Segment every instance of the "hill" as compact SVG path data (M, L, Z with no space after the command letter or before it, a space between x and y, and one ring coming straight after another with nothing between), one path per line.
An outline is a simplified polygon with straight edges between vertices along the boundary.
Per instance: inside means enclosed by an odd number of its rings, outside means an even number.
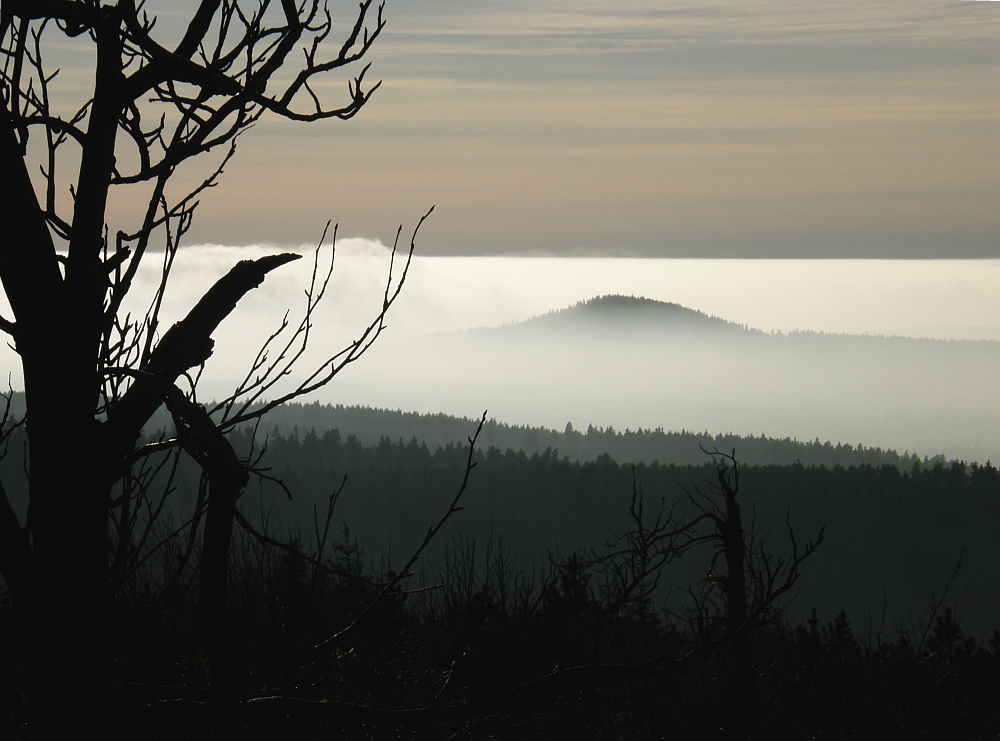
M507 330L573 330L590 332L607 330L648 333L666 332L737 333L760 332L714 316L676 304L641 297L610 294L579 302L574 305L501 328Z

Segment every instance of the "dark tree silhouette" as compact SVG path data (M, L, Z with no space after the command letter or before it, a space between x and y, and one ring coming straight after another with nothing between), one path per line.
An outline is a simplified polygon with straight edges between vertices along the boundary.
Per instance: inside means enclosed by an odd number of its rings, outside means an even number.
M724 635L732 648L732 678L729 704L737 725L732 737L751 739L757 737L761 726L758 708L757 669L755 665L752 638L753 631L775 616L774 610L794 588L800 577L800 567L824 541L824 529L800 551L792 527L788 527L792 551L790 558L776 556L763 548L753 525L746 527L739 498L740 468L734 452L726 454L715 449L710 452L715 465L717 481L706 494L696 487L689 499L703 511L701 518L712 524L712 530L701 537L714 546L714 553L705 582L700 591L688 590L694 599L691 622L698 626L704 642L709 643L714 632ZM717 601L716 592L722 592L721 606ZM720 560L726 567L720 574Z
M171 39L136 0L6 0L1 11L3 105L0 109L0 156L6 189L1 204L0 277L13 317L0 319L21 360L27 409L29 507L27 523L21 523L6 496L0 497L0 568L12 598L32 683L36 728L40 735L54 735L67 723L76 729L111 730L113 693L109 613L112 587L132 565L138 545L151 531L133 532L144 492L131 471L154 450L183 449L204 467L211 504L198 500L205 519L202 572L206 633L221 655L211 657L214 684L231 687L224 644L212 631L224 630L226 560L236 497L248 477L222 433L275 405L320 387L363 352L378 335L406 274L387 280L382 310L357 340L301 375L305 380L290 387L277 385L303 357L315 306L325 292L332 270L316 253L304 316L298 325L285 323L267 339L240 386L213 411L196 404L196 371L213 354L212 334L245 295L275 269L300 256L281 254L238 263L210 289L184 319L163 332L158 317L176 254L202 193L217 182L240 134L266 113L297 121L353 117L379 85L365 86L366 65L348 80L346 102L329 104L314 83L360 62L384 28L382 7L363 0L354 20L341 29L321 0L242 3L232 0L200 0L177 39ZM122 308L144 259L163 260L161 280L144 316L127 315ZM75 102L53 61L68 48L93 60L90 90ZM179 432L176 439L141 448L139 434L152 413L167 402ZM142 192L144 204L132 225L107 224L109 199L125 190ZM178 197L168 186L183 164L218 150L201 181Z

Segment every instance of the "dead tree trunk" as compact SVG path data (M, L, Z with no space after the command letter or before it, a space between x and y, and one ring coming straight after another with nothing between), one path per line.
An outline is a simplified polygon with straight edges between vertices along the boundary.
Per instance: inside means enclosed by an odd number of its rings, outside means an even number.
M237 677L230 635L228 572L230 547L236 512L236 502L249 480L247 469L239 460L230 443L215 425L204 408L188 399L175 388L167 399L183 448L200 464L207 479L209 489L200 577L200 590L205 653L208 660L212 698L222 717L237 700Z
M740 506L737 500L738 482L738 469L727 467L718 468L718 483L725 500L725 516L717 525L718 535L721 541L727 572L723 581L728 627L732 637L733 679L732 704L739 723L739 737L750 739L756 736L759 730L759 721L757 709L757 683L750 638L746 577L746 555L744 534ZM734 471L732 481L729 474Z

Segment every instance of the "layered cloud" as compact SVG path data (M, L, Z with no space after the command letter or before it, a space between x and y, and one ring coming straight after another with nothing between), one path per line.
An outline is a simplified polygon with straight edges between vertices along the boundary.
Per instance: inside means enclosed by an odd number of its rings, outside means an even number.
M918 3L900 0L799 3L770 0L761 3L635 1L611 4L583 0L487 3L411 0L386 7L387 28L369 54L370 78L385 81L369 105L353 120L300 125L265 116L244 138L219 187L205 194L190 237L200 242L297 244L314 240L331 216L353 233L389 241L398 223L412 224L433 204L439 206L421 241L425 253L479 255L518 252L674 257L989 257L1000 256L1000 46L1000 3ZM51 88L56 100L87 98L93 60L86 39L55 41L45 48L50 65L63 68ZM178 36L195 2L147 3L165 44ZM112 230L132 227L140 203L130 195L111 201ZM347 76L317 81L316 90L332 101L347 95ZM339 32L348 33L355 4L334 4ZM177 174L196 184L215 163L203 161Z
M493 254L515 251L657 256L804 257L961 257L998 255L1000 116L1000 52L996 45L1000 14L980 3L640 3L567 2L484 4L417 1L388 8L389 25L372 58L384 86L359 118L345 126L262 125L247 137L248 158L233 165L240 185L226 184L206 207L200 232L224 241L250 241L250 224L273 240L306 238L302 225L334 215L353 230L380 236L436 203L439 210L427 227L424 248L438 254Z

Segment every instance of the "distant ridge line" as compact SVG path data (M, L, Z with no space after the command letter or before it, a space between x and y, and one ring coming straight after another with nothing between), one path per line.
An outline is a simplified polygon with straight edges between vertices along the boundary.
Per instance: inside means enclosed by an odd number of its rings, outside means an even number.
M507 424L490 417L478 441L482 451L492 447L502 450L523 451L526 455L543 454L550 449L574 462L585 462L608 456L619 463L697 465L709 461L702 449L736 450L738 459L749 465L862 466L892 465L907 472L916 464L933 464L943 457L930 458L867 446L760 436L656 429L616 430L613 426L601 427L589 425L587 430L577 430L569 423L562 432L550 428ZM375 445L383 439L425 442L430 449L464 444L476 424L475 420L438 413L423 413L367 407L317 404L287 404L267 414L264 427L284 436L322 435L336 429L342 436L355 435L363 445Z

